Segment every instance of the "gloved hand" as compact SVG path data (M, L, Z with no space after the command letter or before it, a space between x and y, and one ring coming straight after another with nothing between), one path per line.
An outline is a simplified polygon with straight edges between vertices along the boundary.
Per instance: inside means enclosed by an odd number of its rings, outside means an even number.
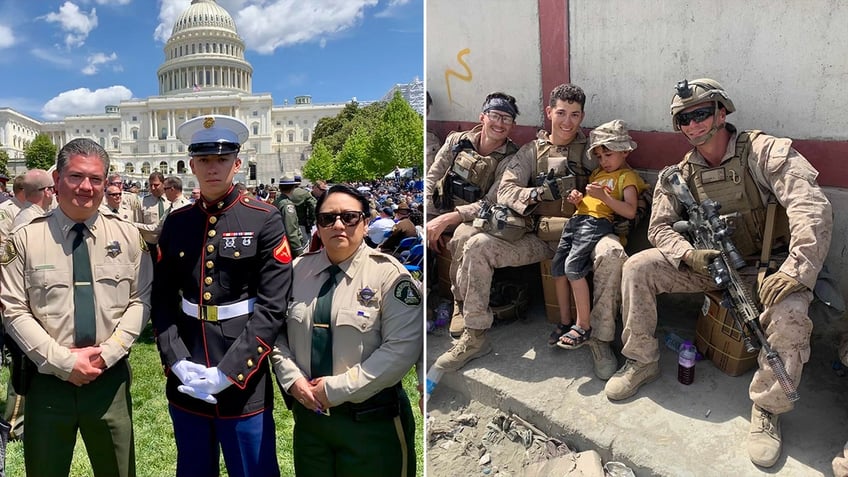
M222 371L221 372L217 367L205 368L203 373L185 383L185 385L200 393L211 394L217 394L233 384Z
M193 379L203 374L207 368L204 366L190 361L186 359L182 359L170 367L173 372L183 384L187 384L189 380Z
M684 258L684 262L695 272L704 275L711 275L707 267L714 259L720 255L720 252L716 250L698 249L694 249Z
M203 393L196 391L193 387L186 385L178 385L178 391L200 400L207 402L211 404L217 404L217 399L212 395L207 393Z
M802 290L806 287L795 279L783 272L779 271L764 279L759 291L759 298L764 307L769 307L781 301L792 293Z

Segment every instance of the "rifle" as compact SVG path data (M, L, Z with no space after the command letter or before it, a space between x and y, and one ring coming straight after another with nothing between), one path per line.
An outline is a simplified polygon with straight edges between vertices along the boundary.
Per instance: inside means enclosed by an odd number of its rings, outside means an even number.
M765 351L766 358L789 401L794 402L799 399L799 394L779 355L768 343L759 320L760 310L737 271L745 266L745 261L731 239L733 229L718 212L722 206L709 198L698 204L681 176L678 166L670 166L660 173L659 181L663 190L675 196L685 208L688 215L688 220L677 221L672 228L677 232L688 236L697 249L718 250L721 254L708 265L708 269L717 287L723 291L723 299L720 305L728 310L741 334L747 352L753 352L761 348Z

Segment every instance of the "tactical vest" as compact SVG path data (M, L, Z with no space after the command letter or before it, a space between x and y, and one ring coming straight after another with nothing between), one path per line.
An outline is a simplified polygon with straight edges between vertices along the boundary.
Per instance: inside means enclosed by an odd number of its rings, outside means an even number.
M584 190L588 179L588 174L584 174L582 163L582 159L585 149L585 143L572 142L566 146L567 150L564 162L554 170L555 177L569 178L566 182L570 188L576 188ZM564 196L558 201L541 201L531 214L535 215L553 217L570 217L575 212L575 206L564 199L570 190L559 191ZM550 150L553 145L546 140L538 139L536 144L537 152L537 158L534 172L530 180L534 180L541 174L547 174L550 170L548 159ZM576 175L572 169L576 167L580 169Z
M766 205L763 200L760 190L748 166L748 161L752 146L752 141L763 132L754 130L738 133L734 156L729 160L716 167L707 167L689 162L693 150L685 155L683 162L687 183L694 197L699 203L708 198L721 204L720 214L728 218L729 225L734 228L732 240L743 256L758 254L762 249L765 230ZM785 208L778 204L775 223L775 239L789 237L788 219Z
M445 184L453 198L454 206L463 205L476 202L486 195L489 189L494 183L497 167L502 157L492 156L483 156L476 151L467 134L463 132L456 138L453 148L462 147L459 151L454 153L453 162L444 180L449 183ZM467 147L461 146L464 140Z

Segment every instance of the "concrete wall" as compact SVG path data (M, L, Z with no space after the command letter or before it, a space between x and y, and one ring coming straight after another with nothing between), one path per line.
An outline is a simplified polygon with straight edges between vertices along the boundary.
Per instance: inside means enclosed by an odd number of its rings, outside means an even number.
M834 240L826 264L839 275L842 294L848 298L848 213L848 170L843 165L848 152L848 92L843 84L848 75L848 28L848 3L831 0L779 1L757 0L717 0L710 2L671 0L646 1L616 0L430 0L426 1L426 86L434 101L427 125L443 138L447 131L465 129L477 122L483 97L497 89L516 96L522 113L511 137L519 144L529 141L546 122L542 114L550 89L558 83L574 82L588 93L584 126L588 128L617 117L626 120L639 147L631 157L634 166L653 171L678 161L689 145L671 126L669 106L676 81L708 76L721 81L738 109L729 120L743 129L757 128L776 135L794 138L794 145L820 172L819 180L835 208Z

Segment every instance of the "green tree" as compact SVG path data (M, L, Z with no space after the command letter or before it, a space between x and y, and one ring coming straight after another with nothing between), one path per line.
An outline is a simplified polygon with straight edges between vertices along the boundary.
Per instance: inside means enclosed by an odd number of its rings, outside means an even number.
M57 148L49 139L45 134L38 134L34 140L24 149L25 162L27 169L40 169L47 170L56 163Z
M8 176L8 164L9 158L8 153L4 150L0 150L0 173Z
M360 107L357 103L353 102L346 105L335 118L322 118L317 124L313 132L312 141L313 148L319 142L323 142L333 155L339 155L347 139L356 128L363 128L372 135L385 107L385 103L379 102L372 103L364 107Z
M335 173L335 163L334 158L329 149L323 142L317 142L314 146L311 156L304 166L302 172L303 176L313 182L320 180L331 180Z
M367 157L370 151L371 139L364 128L356 128L348 137L341 151L336 158L336 163L334 180L342 182L352 182L373 179L374 176L369 171L366 166Z
M402 168L409 167L417 167L418 172L423 170L423 119L403 98L400 92L396 91L394 96L384 110L376 126L373 136L371 152L367 165L375 177L382 177L397 166Z

